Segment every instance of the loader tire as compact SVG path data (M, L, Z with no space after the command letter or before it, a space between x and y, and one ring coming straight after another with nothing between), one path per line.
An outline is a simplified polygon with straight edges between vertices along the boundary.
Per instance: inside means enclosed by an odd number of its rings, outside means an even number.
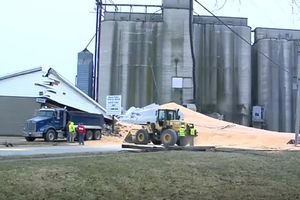
M160 137L161 141L161 143L165 146L174 146L176 144L177 140L177 135L175 131L171 129L167 129L163 130Z
M149 137L148 133L145 129L141 129L137 131L136 136L135 144L148 144L149 142Z

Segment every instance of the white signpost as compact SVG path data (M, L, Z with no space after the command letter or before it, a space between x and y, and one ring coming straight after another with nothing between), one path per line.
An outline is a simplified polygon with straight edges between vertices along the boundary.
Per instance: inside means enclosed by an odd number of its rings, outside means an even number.
M106 114L108 115L112 115L112 133L114 133L114 116L117 115L121 115L121 95L108 95L106 98Z
M109 115L120 115L121 113L121 95L108 95L106 98L106 114Z

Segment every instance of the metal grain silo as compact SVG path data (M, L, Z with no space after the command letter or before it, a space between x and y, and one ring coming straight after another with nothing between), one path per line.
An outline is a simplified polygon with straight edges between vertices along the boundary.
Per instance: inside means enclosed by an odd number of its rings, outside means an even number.
M293 92L293 81L295 60L294 42L283 39L262 39L255 44L257 49L262 53L258 53L257 58L257 104L263 106L265 109L265 128L271 130L289 132L293 130L294 123Z
M189 31L189 6L188 1L182 1L164 0L163 3L164 8L162 29L158 34L158 45L156 49L158 63L155 67L155 76L156 78L158 95L155 101L160 104L166 103L172 101L181 104L191 101L193 99L192 62ZM177 78L182 79L182 88L174 88L172 85L172 78Z
M101 105L105 105L105 101L106 95L122 95L122 106L126 109L132 106L136 106L141 107L154 102L160 104L174 101L180 104L189 101L193 98L192 71L192 63L189 39L189 25L188 21L189 15L189 2L182 0L177 1L167 0L163 0L164 10L162 14L134 13L106 12L102 23L99 80L99 101ZM172 77L179 77L183 79L182 88L172 88Z
M254 100L256 104L264 107L265 111L265 123L263 127L270 130L286 132L294 131L295 113L294 114L296 103L296 89L295 85L296 83L297 71L300 69L298 57L298 42L300 38L300 31L289 30L275 29L266 29L260 28L255 30L256 35L255 39L254 50L255 56L253 66L257 74L256 75L253 80L256 94Z
M128 58L127 63L122 63L125 65L124 68L125 75L122 80L123 80L123 87L122 94L127 98L126 101L127 107L134 106L139 106L139 107L147 105L154 101L153 67L153 63L155 62L156 58L153 54L153 45L155 42L155 37L153 37L153 32L157 24L145 22L143 23L130 23L128 27L129 29L127 33L128 41Z
M101 53L101 62L99 92L100 96L99 100L102 105L105 105L105 101L106 95L122 95L122 104L124 108L128 108L131 106L144 106L154 102L154 69L153 69L156 62L155 47L157 43L156 40L156 34L160 27L159 23L135 21L102 21L102 36L101 49L103 49Z
M93 87L93 54L86 49L82 50L84 51L78 53L77 70L76 87L77 87L89 96L92 97Z
M196 62L196 97L197 107L204 113L212 113L216 112L224 115L225 120L245 125L249 125L250 121L251 91L251 45L242 40L226 27L220 24L211 17L200 17L195 20L197 24L194 25L195 48ZM251 31L247 24L247 20L242 18L224 18L223 21L227 21L232 29L250 43L250 35Z

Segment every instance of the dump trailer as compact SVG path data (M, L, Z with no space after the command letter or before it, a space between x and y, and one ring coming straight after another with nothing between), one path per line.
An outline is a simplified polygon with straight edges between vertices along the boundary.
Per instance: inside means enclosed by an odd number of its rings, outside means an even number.
M142 129L134 130L126 136L124 141L127 143L132 143L145 145L151 142L156 145L162 144L165 146L173 146L176 144L182 146L186 146L190 139L194 139L188 136L190 126L194 124L190 123L187 123L180 119L179 110L167 109L158 109L156 112L156 122L152 123L148 122L147 124L142 126ZM178 132L181 126L186 127L186 137L179 139Z
M27 141L33 141L37 138L44 138L44 140L50 142L60 138L66 138L67 134L66 127L69 120L73 121L76 128L79 123L82 123L86 128L87 132L84 140L90 140L92 139L97 140L101 140L101 131L105 122L104 121L104 116L101 114L94 114L85 112L73 111L67 111L66 109L58 108L41 108L35 117L27 120L23 131L23 135Z

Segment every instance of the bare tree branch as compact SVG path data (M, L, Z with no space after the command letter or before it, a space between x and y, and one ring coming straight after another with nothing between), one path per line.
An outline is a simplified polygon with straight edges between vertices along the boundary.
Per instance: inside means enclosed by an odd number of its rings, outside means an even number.
M212 10L212 12L216 12L220 10L226 5L227 1L228 0L224 0L223 4L219 7L218 6L218 0L214 1L216 2L215 5L216 9Z

